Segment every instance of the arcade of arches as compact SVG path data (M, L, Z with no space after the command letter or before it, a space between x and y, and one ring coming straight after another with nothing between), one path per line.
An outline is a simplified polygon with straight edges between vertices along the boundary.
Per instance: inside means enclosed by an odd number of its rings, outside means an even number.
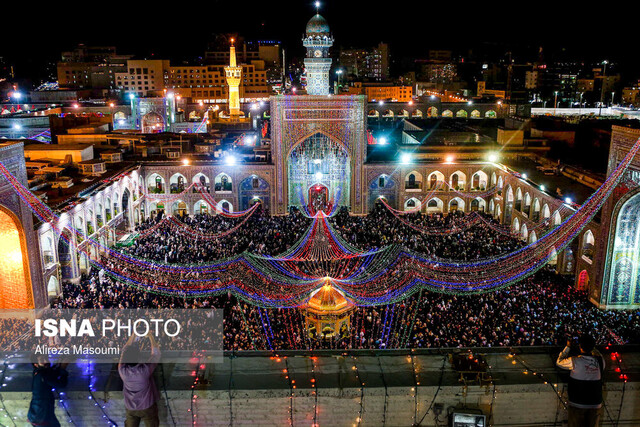
M30 280L28 264L28 257L24 240L24 235L18 220L11 212L0 206L0 246L4 254L0 259L0 309L22 309L33 308L33 298L31 292Z

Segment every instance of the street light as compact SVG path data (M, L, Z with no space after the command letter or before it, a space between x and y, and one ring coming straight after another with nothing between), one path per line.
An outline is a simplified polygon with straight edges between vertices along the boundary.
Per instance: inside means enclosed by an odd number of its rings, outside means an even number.
M554 108L554 115L555 117L557 110L556 112L557 108L557 101L558 91L555 91L555 95Z

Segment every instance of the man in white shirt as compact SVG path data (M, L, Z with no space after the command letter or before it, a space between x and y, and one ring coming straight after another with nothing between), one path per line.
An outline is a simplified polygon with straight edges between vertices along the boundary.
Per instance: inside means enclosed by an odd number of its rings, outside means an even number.
M595 340L591 335L583 334L579 339L580 354L576 356L571 356L571 340L567 340L567 346L560 354L556 363L559 368L571 370L568 385L569 407L568 427L595 427L599 425L600 419L600 412L603 400L602 395L602 377L605 365L603 357L595 348Z

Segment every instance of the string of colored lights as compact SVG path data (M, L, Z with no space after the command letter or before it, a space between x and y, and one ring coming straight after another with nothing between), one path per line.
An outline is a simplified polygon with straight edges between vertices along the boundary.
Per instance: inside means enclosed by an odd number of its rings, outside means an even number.
M215 240L229 235L235 232L243 226L251 217L256 211L259 204L258 202L246 213L242 221L227 230L216 233L207 233L202 231L179 220L173 216L166 217L168 226L178 234L193 237L204 240ZM145 237L149 235L145 230Z
M185 265L157 263L112 251L108 253L115 261L127 263L124 267L107 262L92 261L113 277L150 292L196 297L224 292L232 292L242 299L262 307L287 307L298 306L307 300L310 292L328 279L356 304L365 305L387 304L399 301L423 288L440 292L473 293L498 289L517 282L531 275L545 264L556 250L560 251L570 243L595 214L616 186L626 168L640 148L640 139L605 182L579 209L558 227L537 241L511 253L473 262L447 262L429 259L398 247L391 247L374 252L347 254L340 243L333 236L325 216L320 214L315 220L316 225L309 228L315 236L308 235L304 250L292 257L270 259L246 254L213 263ZM21 196L40 217L53 222L57 218L46 206L15 180L3 165L0 169ZM161 274L148 275L149 269ZM331 267L331 275L326 274L327 266ZM82 239L84 234L75 230Z

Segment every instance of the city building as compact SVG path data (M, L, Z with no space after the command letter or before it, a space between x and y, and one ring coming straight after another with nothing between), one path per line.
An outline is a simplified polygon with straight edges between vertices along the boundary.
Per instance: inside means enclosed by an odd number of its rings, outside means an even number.
M410 86L397 86L381 84L356 82L351 86L348 87L348 93L356 95L365 95L367 98L367 102L385 101L400 102L408 102L412 100L413 94L413 88Z
M61 89L87 89L97 91L115 91L117 87L116 75L127 71L127 61L133 56L116 54L116 48L111 46L101 47L80 45L75 50L62 53L62 59L57 65L57 74L58 84Z
M131 94L141 97L162 95L169 79L170 69L170 64L168 60L145 60L127 60L126 71L115 74L116 84L117 88L127 95Z
M390 54L388 44L380 42L377 47L369 48L363 48L341 49L338 62L347 78L355 80L368 80L381 81L389 79Z

